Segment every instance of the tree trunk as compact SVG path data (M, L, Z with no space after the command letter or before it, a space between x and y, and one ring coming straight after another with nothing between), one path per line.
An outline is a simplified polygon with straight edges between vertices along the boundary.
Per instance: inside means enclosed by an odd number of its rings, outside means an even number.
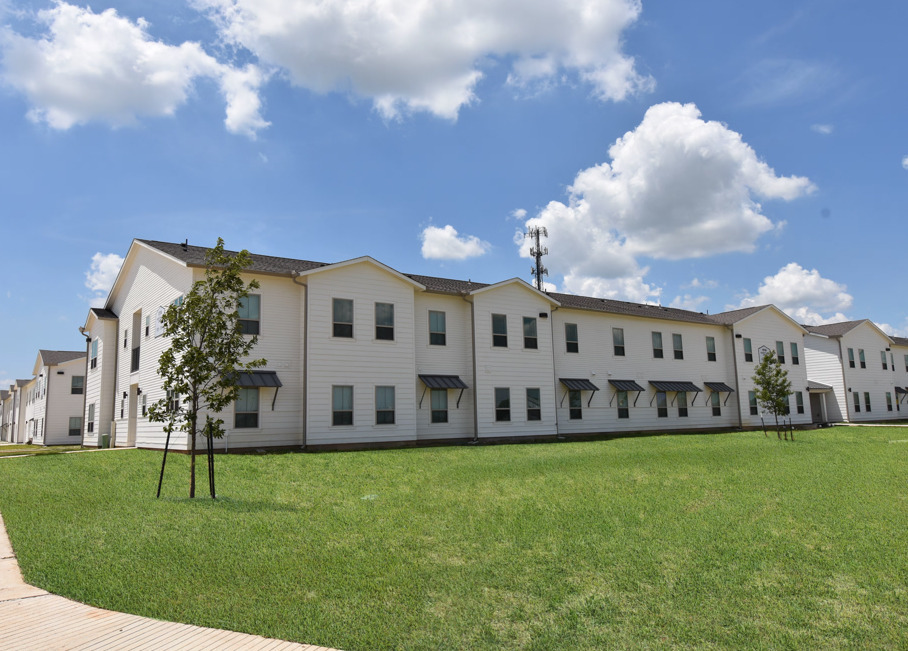
M779 414L774 414L775 422L777 433L777 437L780 441L782 438L781 431L779 426L778 415Z
M197 412L194 401L193 406L193 412L190 418L191 432L190 430L191 440L190 465L190 491L189 498L195 498L195 472L196 450L196 436Z

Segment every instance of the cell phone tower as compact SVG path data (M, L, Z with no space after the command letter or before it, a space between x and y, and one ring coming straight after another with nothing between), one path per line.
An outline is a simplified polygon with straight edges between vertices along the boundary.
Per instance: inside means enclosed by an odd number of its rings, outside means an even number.
M544 286L543 277L548 275L548 271L546 267L542 265L542 256L549 254L548 247L541 247L540 240L541 237L548 237L548 233L546 228L541 226L530 227L524 238L529 238L535 242L535 246L531 247L530 254L535 260L535 266L530 270L535 279L535 286L540 291L544 291Z

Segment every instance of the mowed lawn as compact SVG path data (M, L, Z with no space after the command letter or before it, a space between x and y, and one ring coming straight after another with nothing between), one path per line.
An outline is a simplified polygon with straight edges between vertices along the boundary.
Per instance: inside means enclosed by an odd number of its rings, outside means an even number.
M48 590L109 609L347 649L597 649L614 647L793 648L908 648L908 428L839 428L797 433L798 441L784 444L759 432L645 437L600 441L313 454L217 457L218 500L187 498L188 458L171 455L162 500L154 497L162 453L147 451L102 452L0 460L0 508L27 580ZM207 493L204 459L200 458L200 493Z

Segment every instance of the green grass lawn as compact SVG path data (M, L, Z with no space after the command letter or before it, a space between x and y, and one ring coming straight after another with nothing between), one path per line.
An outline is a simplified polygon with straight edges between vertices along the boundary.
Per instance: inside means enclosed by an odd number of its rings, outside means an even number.
M83 449L78 445L56 446L24 445L26 444L12 444L10 445L0 445L0 457L24 455L28 454L33 455L38 455L57 454Z
M347 649L595 649L619 647L780 648L908 648L908 429L849 427L797 433L798 440L787 444L758 432L715 435L677 435L576 443L437 448L324 454L286 454L217 457L218 500L187 498L188 458L171 455L162 500L154 499L161 453L146 451L62 455L0 460L0 508L27 580L48 590L105 608Z

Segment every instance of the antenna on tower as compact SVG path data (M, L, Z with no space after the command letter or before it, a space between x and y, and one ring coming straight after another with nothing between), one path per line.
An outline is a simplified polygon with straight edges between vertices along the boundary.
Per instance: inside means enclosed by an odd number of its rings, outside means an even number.
M548 237L547 229L543 226L535 226L530 228L524 237L535 241L535 246L531 248L530 254L535 260L535 266L530 270L535 279L535 286L540 291L544 291L543 277L548 275L548 271L542 264L542 256L549 254L548 247L542 247L540 243L540 237Z

